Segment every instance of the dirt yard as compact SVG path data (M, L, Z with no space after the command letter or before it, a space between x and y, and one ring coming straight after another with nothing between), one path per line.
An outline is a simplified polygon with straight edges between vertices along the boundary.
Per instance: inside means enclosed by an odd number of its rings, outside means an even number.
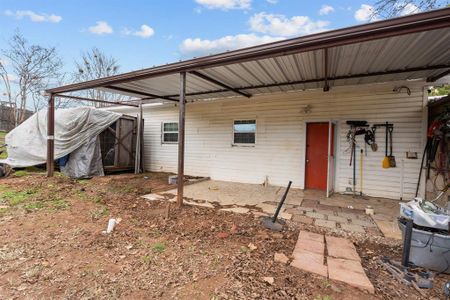
M442 299L442 286L450 277L442 275L436 276L434 289L426 291L426 297L421 297L414 289L399 284L375 263L379 255L389 255L398 260L402 251L399 242L387 239L362 236L350 236L362 258L362 263L376 290L373 296L354 288L313 275L273 260L274 253L281 252L289 256L292 252L300 229L324 233L311 226L289 223L289 227L283 233L273 233L262 228L258 220L250 215L234 214L213 209L187 206L179 210L172 208L167 219L167 203L142 199L140 195L167 188L167 174L159 173L117 175L89 180L71 180L60 175L48 180L43 174L20 171L9 178L0 180L0 299L240 299L411 299ZM122 219L112 234L104 234L109 217ZM274 277L273 283L266 282L263 277Z

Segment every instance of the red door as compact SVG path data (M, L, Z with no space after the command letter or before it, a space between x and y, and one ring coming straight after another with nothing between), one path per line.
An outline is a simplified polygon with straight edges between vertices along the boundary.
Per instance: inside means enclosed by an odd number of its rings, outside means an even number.
M306 142L306 156L305 179L305 189L313 189L326 190L327 186L328 162L328 148L329 122L325 123L307 123ZM332 145L333 143L333 136L332 138Z

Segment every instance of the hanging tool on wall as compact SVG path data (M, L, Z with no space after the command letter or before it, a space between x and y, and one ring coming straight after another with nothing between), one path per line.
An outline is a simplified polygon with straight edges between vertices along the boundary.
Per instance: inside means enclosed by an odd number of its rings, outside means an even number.
M393 145L393 139L392 135L393 129L393 125L391 126L387 126L388 132L389 132L389 136L390 152L388 157L389 161L389 167L392 168L396 167L396 163L395 156L393 156L393 149L392 151Z
M395 158L392 154L392 133L394 124L387 122L386 123L378 124L374 124L372 128L374 129L372 130L376 130L377 127L384 127L385 129L385 156L383 159L382 163L382 167L385 168L395 167L396 165ZM388 156L388 151L389 143L390 141L390 152Z
M360 196L363 197L363 154L364 150L362 148L360 151Z
M351 167L353 163L353 169L352 188L353 196L356 196L356 136L359 135L366 135L368 130L369 125L367 121L347 121L346 124L350 125L350 129L347 134L347 141L349 142L351 150L350 163Z

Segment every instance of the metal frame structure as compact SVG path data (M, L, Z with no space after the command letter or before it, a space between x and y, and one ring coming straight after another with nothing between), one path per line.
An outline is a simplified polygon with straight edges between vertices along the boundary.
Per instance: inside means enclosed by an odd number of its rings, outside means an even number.
M162 100L178 102L179 112L178 173L178 191L177 202L180 207L183 203L184 175L185 120L187 97L198 97L206 95L217 95L225 92L248 98L252 96L252 91L264 88L291 86L302 84L321 83L324 91L330 91L330 82L366 78L377 78L381 76L397 74L405 74L404 79L408 78L408 74L416 72L425 72L428 81L435 81L450 73L450 51L448 57L437 63L431 60L426 63L414 66L407 64L397 68L342 74L334 74L331 68L331 51L337 47L341 47L366 42L442 29L447 34L450 27L450 7L439 10L423 13L325 32L242 49L188 60L94 80L72 84L47 90L50 95L49 100L49 115L47 168L48 176L53 176L54 118L54 96L63 97L63 93L67 93L90 89L101 89L114 91L129 95L136 95L140 104L145 100ZM238 86L225 82L223 78L230 78L222 74L223 79L216 78L207 72L213 68L226 67L233 65L254 62L258 64L264 60L275 59L275 63L279 63L276 58L305 53L314 51L319 51L323 52L321 65L323 69L323 74L314 78L305 78L290 80L283 70L278 64L280 73L286 80L274 80L270 83L250 84ZM161 87L145 90L145 83L139 81L158 78L179 74L179 92L174 91L164 94ZM208 84L217 88L186 92L188 74L192 80L200 78L203 85ZM132 101L113 104L135 106ZM446 56L445 50L441 49L440 58ZM271 73L261 67L269 77ZM237 78L232 78L235 83Z

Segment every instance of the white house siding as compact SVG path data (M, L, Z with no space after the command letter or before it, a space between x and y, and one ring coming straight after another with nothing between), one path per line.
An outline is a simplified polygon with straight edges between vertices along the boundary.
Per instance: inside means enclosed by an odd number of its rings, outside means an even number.
M424 112L423 87L424 83L405 83L411 90L411 95L393 92L393 87L403 83L380 84L333 88L328 92L318 90L304 91L255 96L249 99L238 98L204 102L188 103L186 114L186 140L185 173L190 175L205 176L218 180L252 183L262 183L267 175L270 184L284 186L291 179L294 187L304 188L305 142L305 122L325 121L332 120L337 122L335 191L344 192L347 187L351 187L352 169L349 165L350 152L346 140L346 135L349 128L345 120L367 120L370 124L387 122L394 123L393 146L398 168L382 169L381 163L384 156L385 142L384 128L379 128L376 136L379 150L375 153L369 150L364 160L363 191L366 195L399 199L402 195L405 200L414 195L420 160L406 159L406 151L418 152L420 158L423 147L423 118ZM174 104L158 106L146 107L144 111L145 124L144 129L145 165L147 170L177 172L177 144L161 144L161 122L178 122L178 109ZM232 124L235 119L257 119L256 143L255 147L242 147L232 146ZM357 150L357 188L359 191L359 164L360 154ZM305 113L304 109L306 105L311 105L311 113ZM358 139L360 145L364 147L362 135Z

